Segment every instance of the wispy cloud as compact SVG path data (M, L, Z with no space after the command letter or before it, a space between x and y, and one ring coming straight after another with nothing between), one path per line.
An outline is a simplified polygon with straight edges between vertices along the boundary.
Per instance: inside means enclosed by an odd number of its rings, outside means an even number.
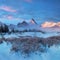
M1 20L3 17L4 21L5 19L8 20L17 20L24 21L25 19L18 17L16 17L12 15L4 15L4 17L3 15L1 19L0 17Z
M9 20L14 19L14 17L10 15L6 16Z
M56 25L56 23L54 22L45 22L41 25L43 28L48 27L52 27Z
M0 6L0 10L3 10L9 12L18 12L16 10L8 6Z
M3 15L2 18L10 20L14 19L15 18L11 15Z

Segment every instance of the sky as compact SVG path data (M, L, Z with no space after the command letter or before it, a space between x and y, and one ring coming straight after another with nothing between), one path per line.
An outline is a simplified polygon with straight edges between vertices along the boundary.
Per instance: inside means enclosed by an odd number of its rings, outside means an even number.
M0 0L0 21L2 21L8 23L13 23L20 22L25 20L28 21L32 19L32 18L36 20L35 21L38 23L41 23L46 21L50 21L59 22L60 20L60 0Z

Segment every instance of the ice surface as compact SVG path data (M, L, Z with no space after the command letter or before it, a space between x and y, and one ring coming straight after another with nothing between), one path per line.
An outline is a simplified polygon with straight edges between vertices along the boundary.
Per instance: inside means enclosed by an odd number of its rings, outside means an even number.
M11 44L7 44L6 42L2 42L4 43L0 44L0 60L60 60L60 46L58 45L59 46L55 46L55 45L50 47L50 48L47 49L47 52L43 53L41 53L39 54L41 55L37 54L34 53L30 55L32 56L24 58L22 54L21 56L21 53L13 53L10 51L11 47Z

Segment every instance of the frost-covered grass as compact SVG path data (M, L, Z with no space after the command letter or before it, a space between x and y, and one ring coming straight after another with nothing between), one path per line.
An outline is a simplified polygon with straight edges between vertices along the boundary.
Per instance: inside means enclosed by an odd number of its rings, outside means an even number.
M60 60L60 38L59 34L55 33L51 34L53 33L47 33L43 34L36 32L37 33L32 32L29 32L25 33L21 33L23 34L17 33L7 34L7 33L2 36L6 39L4 41L1 35L0 38L0 40L3 40L3 42L4 43L0 44L0 59L3 60ZM26 52L28 55L29 53L29 55L25 57Z

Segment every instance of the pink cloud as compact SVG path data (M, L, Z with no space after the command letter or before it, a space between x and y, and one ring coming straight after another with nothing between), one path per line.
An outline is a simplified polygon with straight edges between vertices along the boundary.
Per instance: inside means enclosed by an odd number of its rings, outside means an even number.
M5 11L12 12L16 12L16 10L8 6L0 6L0 9Z
M25 2L31 3L33 1L31 0L25 0Z
M10 15L6 17L9 19L9 20L14 18L13 17L13 16Z
M11 15L4 15L3 18L11 20L12 19L13 19L15 18Z
M55 23L57 22L45 22L41 25L43 28L50 27L54 27L55 26L60 27L60 22Z
M12 15L4 15L2 18L9 20L20 20L24 21L24 19L23 18L15 17Z
M52 27L56 25L56 23L54 22L46 22L48 21L45 22L41 25L43 28L48 27Z

